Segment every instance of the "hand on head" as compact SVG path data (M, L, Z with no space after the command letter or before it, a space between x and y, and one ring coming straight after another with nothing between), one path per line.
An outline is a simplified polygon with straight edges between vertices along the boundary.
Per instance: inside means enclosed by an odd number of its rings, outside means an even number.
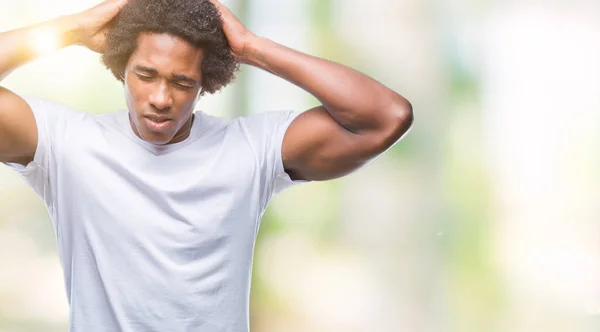
M245 57L247 49L252 41L256 36L246 28L230 10L218 0L207 0L216 6L220 13L223 23L223 29L227 38L235 58L241 62L245 62Z
M129 0L106 0L96 6L84 11L70 16L69 18L73 20L78 27L77 43L82 45L96 52L102 53L104 49L106 38L106 33L111 21L115 18L120 11L126 4Z

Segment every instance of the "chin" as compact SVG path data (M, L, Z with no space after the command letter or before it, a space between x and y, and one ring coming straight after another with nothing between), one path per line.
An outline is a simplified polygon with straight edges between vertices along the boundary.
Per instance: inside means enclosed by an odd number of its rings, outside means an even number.
M173 138L172 135L163 135L151 132L146 131L144 130L145 131L140 131L140 135L143 140L149 143L157 145L165 145L169 143Z
M170 143L172 139L173 138L153 137L147 138L149 139L144 138L145 141L155 145L166 145Z

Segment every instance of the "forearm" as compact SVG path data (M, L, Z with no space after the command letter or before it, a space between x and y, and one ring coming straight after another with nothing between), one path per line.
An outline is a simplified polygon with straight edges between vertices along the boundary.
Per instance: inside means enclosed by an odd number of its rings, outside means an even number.
M246 63L265 70L285 79L309 92L318 99L337 122L348 130L357 133L374 130L380 130L407 113L406 110L410 108L408 101L398 94L362 73L339 64L308 55L291 49L264 38L255 38L243 55Z
M0 82L11 72L18 67L36 59L46 52L71 45L77 42L77 28L75 22L69 17L65 16L49 21L15 30L0 33Z

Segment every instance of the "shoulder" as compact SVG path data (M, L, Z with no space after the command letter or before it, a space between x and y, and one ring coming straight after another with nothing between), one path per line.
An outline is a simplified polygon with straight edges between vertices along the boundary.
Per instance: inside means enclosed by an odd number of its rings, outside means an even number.
M268 111L264 112L236 118L231 123L231 125L237 126L241 129L245 130L249 135L263 135L270 136L276 131L283 129L285 130L293 120L299 113L292 111Z
M59 141L60 138L66 136L75 128L85 127L81 124L90 123L91 117L89 113L66 104L52 100L23 95L22 97L29 106L34 116L37 127L39 139L50 142Z

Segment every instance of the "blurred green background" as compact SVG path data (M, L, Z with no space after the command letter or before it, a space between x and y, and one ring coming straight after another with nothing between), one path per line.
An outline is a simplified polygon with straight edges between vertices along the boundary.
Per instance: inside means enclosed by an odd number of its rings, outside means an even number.
M415 124L411 133L387 153L355 173L339 180L295 186L276 197L265 214L256 248L251 305L252 330L256 332L352 332L356 331L493 332L583 332L600 330L600 60L600 2L588 0L523 1L419 0L224 0L252 31L291 47L357 68L404 95L414 104ZM0 165L0 331L67 331L68 308L51 224L43 204L14 172ZM99 62L99 56L81 48L71 46L18 69L2 83L17 92L57 101L92 112L113 112L125 108L122 87ZM207 96L197 106L207 113L228 118L269 110L304 110L316 105L315 99L287 82L253 68L243 67L235 83L217 95ZM5 31L91 7L99 0L0 0L0 31Z

